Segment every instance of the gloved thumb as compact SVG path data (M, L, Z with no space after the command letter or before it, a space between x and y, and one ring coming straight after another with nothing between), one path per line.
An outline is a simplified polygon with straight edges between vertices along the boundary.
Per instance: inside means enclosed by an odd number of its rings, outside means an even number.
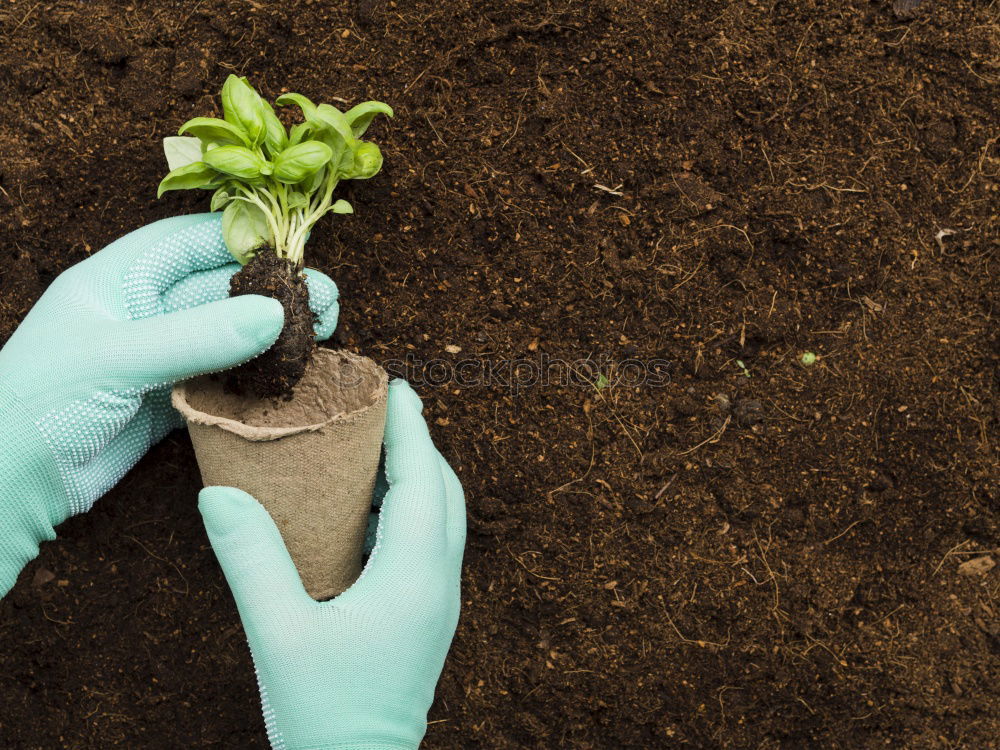
M247 492L231 487L212 486L204 488L199 495L199 507L209 539L228 582L249 635L250 627L265 626L269 612L283 609L295 601L308 597L276 526L265 508Z
M276 299L255 295L245 295L216 301L167 314L124 323L127 334L118 338L116 370L139 380L139 384L173 382L206 373L228 369L259 355L273 344L283 327L284 317L281 304Z

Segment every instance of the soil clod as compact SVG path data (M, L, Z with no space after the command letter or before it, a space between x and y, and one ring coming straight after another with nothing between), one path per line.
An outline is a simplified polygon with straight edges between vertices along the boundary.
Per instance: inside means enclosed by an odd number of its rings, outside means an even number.
M284 307L285 323L275 344L261 355L233 370L227 379L227 387L238 393L249 393L258 397L291 398L293 389L304 374L315 347L313 335L314 316L308 305L308 289L305 276L287 261L279 258L272 252L266 250L259 253L231 279L229 295L259 294L277 299Z

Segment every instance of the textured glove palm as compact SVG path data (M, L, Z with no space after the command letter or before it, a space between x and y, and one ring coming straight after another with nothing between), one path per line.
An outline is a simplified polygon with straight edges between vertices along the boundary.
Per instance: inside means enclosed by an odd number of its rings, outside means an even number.
M465 538L465 506L460 482L433 445L421 413L420 400L405 382L396 380L390 386L385 441L385 477L388 483L371 558L358 581L334 600L318 603L306 594L277 529L267 511L249 495L233 488L211 487L201 491L200 506L208 534L236 600L255 663L269 738L274 750L374 750L417 747L426 729L426 717L459 616L461 564Z
M129 234L58 276L0 352L0 597L10 589L23 565L37 555L39 542L54 538L53 527L72 515L86 511L138 461L148 448L181 422L168 400L171 383L201 373L225 369L256 356L274 342L284 322L280 303L257 295L227 299L229 278L238 268L222 242L220 214L202 214L162 220ZM311 304L318 317L317 337L327 338L335 328L338 309L336 286L322 274L310 272Z

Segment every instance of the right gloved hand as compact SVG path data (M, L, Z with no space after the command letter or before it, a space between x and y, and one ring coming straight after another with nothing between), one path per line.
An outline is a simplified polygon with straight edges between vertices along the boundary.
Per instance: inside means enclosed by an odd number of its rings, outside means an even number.
M433 445L421 412L421 401L406 382L397 379L390 384L385 437L385 472L389 488L382 505L375 547L361 576L348 590L330 601L317 602L307 595L275 525L266 510L253 497L235 488L209 487L202 490L199 504L209 537L236 600L254 660L269 739L274 750L375 750L417 747L426 730L427 713L458 621L460 605L460 572L465 539L465 499L457 477Z

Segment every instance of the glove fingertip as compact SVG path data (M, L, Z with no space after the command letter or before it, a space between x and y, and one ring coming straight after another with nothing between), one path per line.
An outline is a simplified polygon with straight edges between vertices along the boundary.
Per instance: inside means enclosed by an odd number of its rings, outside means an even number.
M411 410L421 415L424 407L420 398L407 381L401 378L393 378L389 384L389 409L402 408Z
M324 273L307 267L305 273L309 290L309 300L310 308L316 316L314 331L317 339L321 341L328 339L333 333L336 327L339 313L339 291L334 281Z
M324 341L330 338L333 334L337 326L339 314L339 305L335 300L321 312L316 313L316 320L314 326L314 330L315 338L319 341Z
M256 295L242 295L221 301L228 306L228 311L236 335L247 344L251 357L270 347L278 337L284 324L284 309L277 299Z
M339 299L339 290L335 282L323 272L307 267L304 272L306 277L310 296L310 305L315 312L321 311Z
M248 510L258 503L251 495L237 488L221 486L210 486L200 490L198 507L209 535L213 537L232 531L247 515Z

